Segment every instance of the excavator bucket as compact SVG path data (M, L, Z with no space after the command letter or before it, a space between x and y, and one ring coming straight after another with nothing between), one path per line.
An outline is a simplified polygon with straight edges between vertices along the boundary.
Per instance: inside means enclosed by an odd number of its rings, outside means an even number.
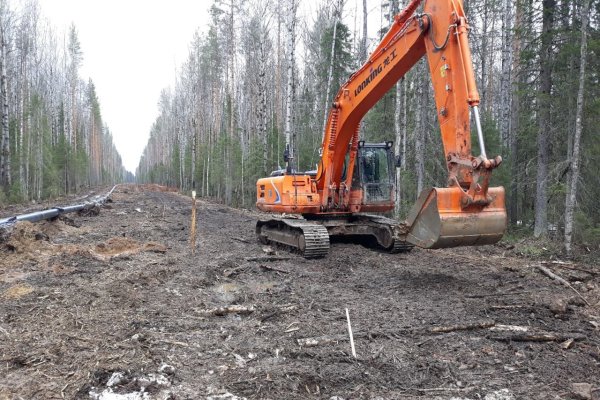
M433 188L424 190L408 216L407 223L409 230L406 240L419 247L426 248L443 248L459 246L492 244L498 242L502 237L506 229L507 222L504 187L488 188L488 194L491 198L491 202L487 205L473 205L463 208L461 200L466 196L462 189L458 187L450 188Z

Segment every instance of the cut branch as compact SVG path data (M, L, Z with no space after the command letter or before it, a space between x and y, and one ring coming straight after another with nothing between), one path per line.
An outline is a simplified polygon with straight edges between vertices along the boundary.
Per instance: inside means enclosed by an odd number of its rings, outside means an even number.
M289 273L291 272L287 270L274 267L265 265L260 265L261 268L268 270L284 273Z
M290 260L290 257L272 256L264 256L260 257L249 257L245 258L246 261L251 262L266 262L283 261Z
M486 329L494 326L496 321L487 320L489 321L485 321L468 324L461 324L448 326L444 326L434 327L429 330L429 332L434 333L446 333L456 331L461 331L481 329Z
M230 305L229 306L214 308L213 309L199 310L199 314L206 315L223 316L229 314L237 314L246 315L251 313L255 311L254 306Z
M586 305L590 306L589 302L574 288L571 284L561 277L553 273L552 271L545 267L541 265L537 265L536 267L547 276L572 290L584 301Z
M563 342L570 339L577 340L583 340L587 338L585 335L574 333L565 334L549 332L530 333L522 332L514 333L509 335L493 336L488 336L488 339L500 341L530 342Z

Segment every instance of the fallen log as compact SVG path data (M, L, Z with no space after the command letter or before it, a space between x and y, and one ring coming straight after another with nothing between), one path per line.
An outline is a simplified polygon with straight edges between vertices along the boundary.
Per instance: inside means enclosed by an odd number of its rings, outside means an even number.
M296 340L298 344L303 347L315 347L323 345L327 345L338 342L343 341L348 341L349 337L345 335L328 335L330 336L325 336L306 338L301 338ZM360 335L355 335L356 338Z
M587 339L587 336L576 333L569 333L565 334L550 332L514 332L508 335L493 336L491 335L486 338L492 340L508 342L514 341L515 342L563 342L571 339L574 340L583 340Z
M589 302L574 288L571 284L561 277L557 275L547 268L541 265L536 265L537 269L539 270L552 279L569 288L575 292L586 304L586 305L590 306Z
M488 320L474 323L466 324L461 324L446 326L441 326L430 328L429 331L431 333L446 333L456 331L463 331L481 329L486 329L495 326L495 321Z
M254 306L230 305L229 306L221 307L210 309L202 310L198 310L198 313L203 315L222 316L230 314L237 314L246 315L251 313L255 311Z
M528 294L532 292L530 291L521 291L517 292L504 292L496 293L482 294L466 295L463 297L468 298L480 298L495 297L508 296L515 295Z
M552 261L551 263L552 265L556 265L557 267L575 271L577 271L589 274L595 276L600 274L599 272L573 266L571 263L567 263L560 261ZM542 264L548 264L548 262L542 261Z
M286 273L290 273L290 271L283 269L270 266L264 265L260 265L260 267L264 269L273 271L277 272Z
M327 335L315 337L303 338L295 339L299 346L306 347L314 347L324 345L334 344L340 342L346 342L350 340L348 335ZM367 338L370 340L374 338L380 337L384 337L389 339L393 337L394 333L389 333L378 331L380 332L353 332L353 338Z
M274 256L261 256L259 257L249 257L245 258L246 261L251 262L268 262L281 261L285 261L290 260L290 257Z

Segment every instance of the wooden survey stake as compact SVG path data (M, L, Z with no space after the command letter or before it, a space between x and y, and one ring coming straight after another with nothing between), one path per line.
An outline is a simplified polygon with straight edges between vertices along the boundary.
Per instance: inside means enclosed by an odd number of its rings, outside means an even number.
M195 252L196 242L196 192L192 190L192 211L191 218L190 239L190 243L192 254L196 253Z

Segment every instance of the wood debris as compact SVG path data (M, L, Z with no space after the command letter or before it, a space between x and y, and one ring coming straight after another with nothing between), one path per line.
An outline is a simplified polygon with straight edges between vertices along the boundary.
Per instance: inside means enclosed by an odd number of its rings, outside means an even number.
M487 320L489 321L484 321L467 324L461 324L446 326L440 326L431 328L428 332L435 333L446 333L456 331L464 331L469 330L484 329L492 327L495 325L495 321Z
M249 257L245 258L246 261L251 262L266 262L285 261L290 260L290 257L278 256L262 256L258 257Z
M247 315L253 313L255 310L254 306L232 305L223 307L219 307L211 309L199 310L198 313L204 315L225 316L223 315L234 314Z
M574 291L586 304L586 305L591 306L588 302L571 284L561 277L557 275L547 268L541 265L536 265L536 268L542 272L546 275L551 278Z

